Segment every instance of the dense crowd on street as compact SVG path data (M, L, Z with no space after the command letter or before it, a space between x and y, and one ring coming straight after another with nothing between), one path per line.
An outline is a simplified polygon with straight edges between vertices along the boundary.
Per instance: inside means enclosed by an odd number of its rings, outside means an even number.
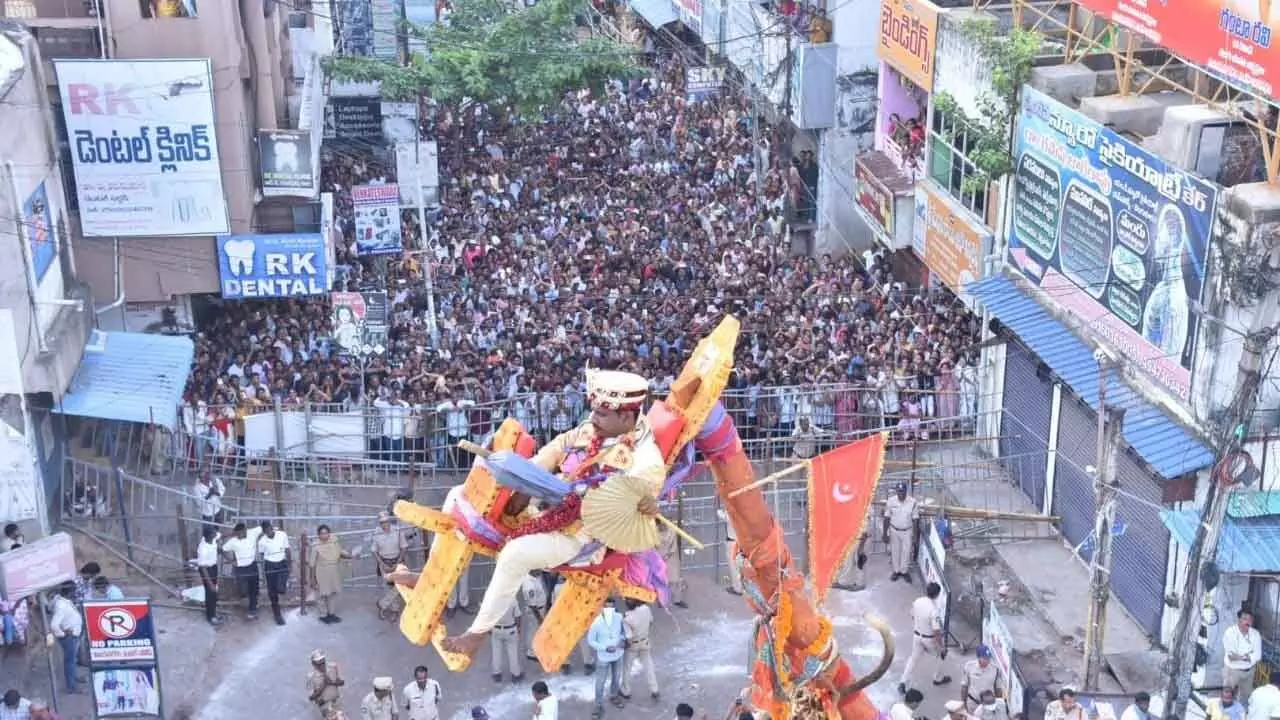
M583 369L589 367L629 369L651 378L659 393L674 379L693 345L728 312L744 321L729 401L747 435L790 436L801 424L828 435L900 423L907 436L926 419L971 417L975 410L977 320L944 289L906 288L882 256L792 257L786 199L800 173L785 172L768 126L762 126L762 150L754 153L748 106L734 94L697 103L684 99L682 67L672 60L649 78L612 84L602 96L579 92L537 122L485 108L432 106L420 129L440 144L441 206L423 234L415 212L404 212L405 253L388 261L356 256L350 187L393 177L365 148L327 147L322 173L324 190L334 192L338 225L347 241L338 253L341 275L349 289L385 289L389 294L392 319L387 351L362 363L337 354L330 340L329 305L324 299L229 303L200 329L196 364L188 389L188 431L234 445L241 416L280 403L349 408L378 404L383 414L417 416L394 424L400 437L481 434L496 420L511 414L545 435L568 427L581 411ZM433 273L438 334L432 338L425 289L427 272Z

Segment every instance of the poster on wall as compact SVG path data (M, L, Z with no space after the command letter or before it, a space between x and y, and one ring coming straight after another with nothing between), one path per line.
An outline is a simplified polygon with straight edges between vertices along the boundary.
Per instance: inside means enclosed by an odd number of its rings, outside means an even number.
M401 205L407 207L417 207L420 201L428 208L439 204L438 144L433 141L420 141L396 144L395 148L396 176L399 181Z
M1011 715L1024 712L1025 704L1025 691L1021 678L1015 669L1013 656L1015 651L1015 646L1010 633L1003 621L995 602L986 602L986 611L981 630L982 634L982 643L992 651L992 660L1005 680L1008 691L1006 699L1008 703Z
M929 269L930 273L954 292L963 296L965 286L981 277L984 249L990 245L990 234L951 202L948 196L927 181L917 182L915 194L915 218L912 228L912 248Z
M54 60L72 159L83 234L89 237L190 236L226 234L229 230L216 137L211 66L209 60Z
M365 292L335 292L330 294L332 326L334 330L334 340L342 353L353 356L360 355L380 354L386 350L388 327L388 310L387 293L383 291Z
M1189 398L1191 365L1198 318L1191 308L1200 300L1204 283L1207 253L1219 188L1206 180L1178 168L1032 88L1025 86L1015 143L1015 181L1009 252L1016 266L1054 300L1108 340L1120 352L1181 399Z
M32 272L37 284L41 282L56 258L57 242L45 182L42 181L23 203L22 220L27 237Z
M270 197L277 196L314 197L317 185L311 157L311 132L304 130L259 130L258 135L258 146L260 155L261 187L264 196Z
M163 716L163 706L154 616L148 599L125 599L120 600L85 600L82 606L84 617L84 638L88 644L91 684L96 718L152 716Z
M892 245L894 234L894 196L860 159L855 162L855 197L858 204L872 222L872 229L888 244Z
M1280 17L1280 4L1265 0L1196 0L1189 2L1151 2L1147 0L1078 0L1079 5L1120 25L1244 88L1274 99L1278 98L1275 84L1280 75L1280 51L1273 45L1272 33Z
M351 191L354 210L354 222L358 255L397 254L403 251L400 209L400 193L398 184L354 186Z

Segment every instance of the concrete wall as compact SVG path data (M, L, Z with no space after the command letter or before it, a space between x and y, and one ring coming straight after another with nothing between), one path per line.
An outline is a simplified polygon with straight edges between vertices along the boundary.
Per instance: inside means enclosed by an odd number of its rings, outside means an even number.
M871 148L877 104L877 70L880 64L876 54L878 25L866 20L879 10L876 0L853 0L835 7L832 17L833 29L832 41L839 47L836 95L836 126L823 132L820 149L819 206L818 227L815 233L814 254L840 255L849 252L860 252L873 244L872 232L854 209L854 159L860 153Z
M59 398L75 373L87 336L88 318L83 302L65 299L72 288L75 264L69 248L67 215L53 119L45 93L45 78L33 37L24 32L5 33L0 38L7 52L22 58L22 68L14 70L14 83L0 100L0 122L6 130L0 134L0 258L0 307L12 311L18 354L22 368L24 390L28 393L48 392ZM32 245L34 233L47 233L55 255L37 280ZM28 212L43 183L50 225L46 227L43 213Z
M219 155L232 233L253 232L257 194L255 130L288 126L286 92L290 85L291 58L287 38L287 6L277 3L269 16L264 16L263 3L238 0L199 3L199 18L149 19L142 16L140 2L106 2L107 15L104 30L110 37L110 56L121 59L168 58L211 58ZM121 245L124 290L129 301L146 302L168 301L174 295L219 291L214 239L210 237L127 238ZM82 274L100 303L115 297L114 255L111 242L97 239L79 241L76 246L84 266ZM54 22L43 17L28 21L35 26Z
M962 34L960 26L965 19L991 16L987 14L963 9L954 9L940 15L935 65L935 72L933 93L946 92L955 99L959 107L969 116L976 117L979 113L979 100L991 92L991 64L984 59L979 49Z

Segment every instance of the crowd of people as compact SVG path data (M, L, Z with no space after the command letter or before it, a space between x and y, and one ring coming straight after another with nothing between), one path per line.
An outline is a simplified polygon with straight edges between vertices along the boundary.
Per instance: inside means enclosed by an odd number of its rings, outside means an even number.
M322 172L324 189L334 193L338 225L347 241L337 254L347 288L387 290L392 321L385 353L365 358L344 358L330 339L330 305L324 298L227 303L200 323L196 364L187 391L189 432L227 450L243 436L242 416L281 403L346 408L378 405L369 435L401 439L403 448L445 446L449 437L483 433L499 418L513 415L544 435L569 426L580 412L584 367L631 369L652 379L659 393L673 380L696 341L729 312L743 320L737 367L727 398L747 436L789 436L806 421L820 436L901 423L908 438L930 417L944 433L975 412L977 320L943 288L905 288L884 258L792 256L786 205L791 179L769 127L763 127L761 149L753 145L750 109L734 92L694 103L685 98L680 62L671 59L645 79L613 83L604 94L577 93L538 121L481 107L432 107L421 129L440 146L441 206L424 230L413 212L404 212L405 253L383 261L356 255L350 188L388 179L393 171L359 148L327 148ZM432 336L424 274L431 272L437 332Z

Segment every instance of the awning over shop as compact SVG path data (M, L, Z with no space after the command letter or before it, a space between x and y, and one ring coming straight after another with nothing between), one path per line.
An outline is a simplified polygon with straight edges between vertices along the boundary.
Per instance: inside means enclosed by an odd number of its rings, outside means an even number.
M678 19L679 15L673 4L670 0L631 0L630 7L654 28L659 28Z
M1249 519L1226 518L1221 533L1216 561L1221 571L1231 573L1280 573L1280 516L1272 516ZM1161 511L1161 518L1175 540L1184 547L1192 546L1201 517L1199 511Z
M1098 406L1098 364L1093 355L1094 351L1032 297L1005 276L994 276L968 285L966 290L982 302L989 311L1013 332L1079 396L1096 410ZM1123 435L1130 446L1163 477L1173 478L1208 467L1213 461L1214 455L1210 448L1113 374L1107 388L1106 402L1109 406L1126 408Z
M54 411L65 415L154 424L170 428L176 425L178 408L194 359L194 343L187 337L138 333L93 331L69 391Z

